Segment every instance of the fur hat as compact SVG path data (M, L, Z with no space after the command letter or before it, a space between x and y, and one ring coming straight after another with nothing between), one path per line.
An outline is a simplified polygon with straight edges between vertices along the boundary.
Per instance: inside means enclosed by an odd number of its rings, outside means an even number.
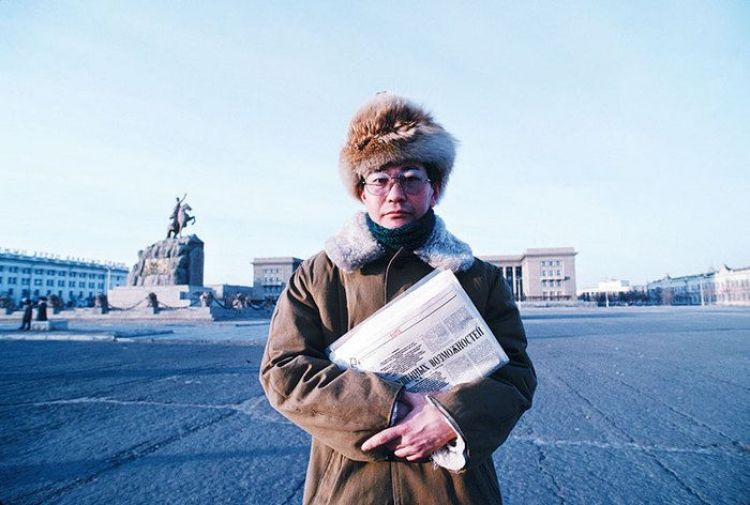
M431 177L441 184L443 191L454 164L456 141L441 125L434 121L430 113L402 97L387 93L378 93L375 97L364 104L357 112L351 120L346 141L341 150L339 162L340 175L346 187L355 198L359 199L358 187L361 180L370 173L388 164L409 161L418 161L427 167Z

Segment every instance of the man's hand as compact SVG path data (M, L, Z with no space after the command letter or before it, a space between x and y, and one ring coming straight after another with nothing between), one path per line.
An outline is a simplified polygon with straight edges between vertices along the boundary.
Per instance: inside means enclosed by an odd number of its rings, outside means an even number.
M381 431L366 441L362 446L362 451L369 451L386 444L392 449L395 456L410 461L414 461L427 458L434 452L456 438L456 434L441 412L428 402L424 394L405 392L400 400L411 409L407 415L394 426Z

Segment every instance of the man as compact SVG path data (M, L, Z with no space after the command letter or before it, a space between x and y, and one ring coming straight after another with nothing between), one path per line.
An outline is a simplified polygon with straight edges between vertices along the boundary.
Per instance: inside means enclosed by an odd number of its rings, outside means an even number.
M169 218L170 219L170 223L168 227L167 239L169 239L173 232L176 239L180 230L179 218L179 214L181 206L184 201L186 197L186 192L182 198L176 197L176 203L174 208Z
M22 324L19 330L30 330L32 318L33 310L32 304L30 299L26 298L23 302L24 306L24 312L22 318Z
M470 247L449 233L433 209L444 192L455 158L455 140L425 111L401 97L381 93L354 114L340 157L340 174L349 192L365 205L366 213L359 213L340 232L325 243L325 250L301 264L282 294L273 317L261 369L261 382L273 407L313 436L303 500L305 504L487 504L502 503L491 454L506 438L531 401L536 384L534 369L525 351L526 340L519 314L500 270L473 257ZM490 376L438 393L414 394L369 372L339 369L327 359L324 348L436 268L452 269L510 358L510 362ZM439 450L440 456L429 462L429 456Z
M47 314L47 297L41 297L38 304L37 309L36 321L48 321Z

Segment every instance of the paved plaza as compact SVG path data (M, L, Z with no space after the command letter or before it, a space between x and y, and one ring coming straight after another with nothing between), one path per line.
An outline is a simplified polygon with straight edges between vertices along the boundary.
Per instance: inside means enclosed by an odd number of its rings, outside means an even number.
M309 437L273 411L263 397L257 377L268 321L199 323L72 323L65 341L15 340L17 323L0 322L0 502L4 504L61 503L68 504L217 503L300 504ZM507 504L589 504L606 503L750 504L750 309L652 307L596 309L530 309L524 312L530 352L540 378L534 406L494 456L503 493Z

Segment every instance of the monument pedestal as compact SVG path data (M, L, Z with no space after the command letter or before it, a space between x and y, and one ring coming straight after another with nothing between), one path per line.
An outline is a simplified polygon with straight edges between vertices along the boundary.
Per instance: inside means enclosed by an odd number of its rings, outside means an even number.
M32 321L30 327L32 331L49 331L68 330L68 320L48 320L46 321Z
M203 286L204 244L195 234L185 237L164 239L138 252L138 261L129 273L126 285L147 287L180 285Z
M183 308L198 305L199 295L205 291L212 291L211 289L202 286L190 285L170 285L168 286L123 286L114 288L108 291L107 295L109 304L111 308L122 309L127 309L136 305L140 308L147 307L148 303L147 296L152 292L156 294L160 307Z

